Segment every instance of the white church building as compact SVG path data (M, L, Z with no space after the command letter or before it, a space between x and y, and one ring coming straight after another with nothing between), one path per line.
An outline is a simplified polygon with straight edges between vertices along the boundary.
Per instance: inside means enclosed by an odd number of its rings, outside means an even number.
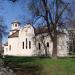
M21 24L17 21L15 21L10 24L12 24L11 27L12 25L10 32L9 31L8 41L5 45L4 43L4 55L19 56L38 56L39 54L41 55L45 55L45 48L47 51L48 55L52 56L50 55L52 55L53 44L48 34L47 27L44 27L40 29L38 28L34 28L32 25L28 24L21 28L20 25ZM64 31L62 34L60 31L58 38L58 42L57 49L58 47L57 56L67 56L68 54L68 47L67 43L68 39L68 36L65 30Z

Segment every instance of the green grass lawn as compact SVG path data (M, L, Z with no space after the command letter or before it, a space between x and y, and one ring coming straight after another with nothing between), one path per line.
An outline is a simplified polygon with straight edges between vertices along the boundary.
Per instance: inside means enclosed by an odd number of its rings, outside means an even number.
M11 57L7 57L3 58L3 59L7 65L8 65L13 68L17 68L16 67L20 68L24 70L26 70L30 72L34 72L34 75L75 75L75 58L59 58L56 60L50 58L46 58L32 57L15 57L9 56Z

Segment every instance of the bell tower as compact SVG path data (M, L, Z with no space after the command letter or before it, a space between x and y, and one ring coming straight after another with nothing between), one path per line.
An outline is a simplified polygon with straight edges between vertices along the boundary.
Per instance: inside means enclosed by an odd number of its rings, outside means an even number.
M15 21L11 23L12 25L12 30L19 30L20 28L20 22L16 20L17 21Z
M12 24L11 29L9 35L10 35L19 30L20 28L20 22L17 20L11 23L11 26Z

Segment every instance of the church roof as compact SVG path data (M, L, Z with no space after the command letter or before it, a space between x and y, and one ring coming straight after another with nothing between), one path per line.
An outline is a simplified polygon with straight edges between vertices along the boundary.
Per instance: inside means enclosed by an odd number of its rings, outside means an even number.
M48 33L49 32L47 26L42 26L44 27L36 28L35 31L35 35L41 34L44 33ZM63 29L62 31L58 30L58 34L65 34L65 31Z
M47 27L42 27L40 28L36 28L35 31L36 36L37 35L43 33L48 33L48 31Z
M19 35L19 31L16 31L16 32L9 36L8 38L12 38L20 36Z
M12 31L18 31L20 29L15 29L13 30L9 30Z

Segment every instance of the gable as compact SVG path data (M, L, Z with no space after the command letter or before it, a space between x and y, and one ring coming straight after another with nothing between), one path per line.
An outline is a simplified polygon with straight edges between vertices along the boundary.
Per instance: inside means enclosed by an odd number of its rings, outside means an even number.
M26 36L30 36L34 34L34 30L33 26L29 25L25 25L20 31L20 35Z

